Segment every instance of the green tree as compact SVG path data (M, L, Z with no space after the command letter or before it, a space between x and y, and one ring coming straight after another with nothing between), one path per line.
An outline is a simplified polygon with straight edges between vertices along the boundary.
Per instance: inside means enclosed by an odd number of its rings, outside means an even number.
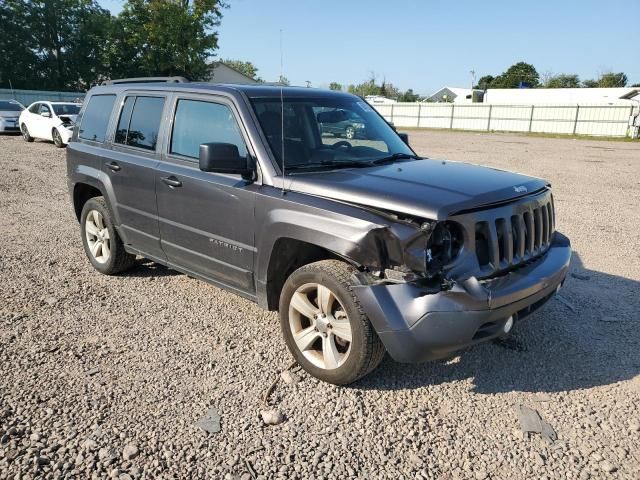
M636 84L632 84L631 87L635 88L636 87L640 87L640 83L634 83Z
M10 78L15 88L58 89L69 90L84 89L103 78L107 73L107 68L103 63L111 24L111 15L94 0L4 0L0 5L0 47L2 53L0 61L0 80L4 85Z
M290 84L290 82L286 76L280 75L278 80L277 83L282 85L285 86L289 86Z
M575 74L560 74L556 75L553 75L546 81L544 86L547 88L576 88L580 87L580 83L579 76Z
M404 92L398 97L398 101L403 102L417 102L420 97L419 95L414 93L412 89L408 89L408 90Z
M225 59L220 61L221 62L245 75L259 82L263 80L258 76L258 68L254 66L252 62L237 60L229 59Z
M591 79L587 79L582 82L582 86L585 88L597 88L599 85L599 81L597 80Z
M335 82L331 82L329 85L329 88L330 90L341 91L343 87L342 86L340 83Z
M625 87L628 80L626 74L622 72L616 73L609 72L601 75L598 82L599 87L604 88Z
M539 74L533 65L523 62L518 62L510 67L491 82L491 88L517 88L522 85L534 88L539 86Z
M218 37L214 29L220 24L221 10L227 5L221 0L128 0L115 22L108 58L113 77L168 75L182 75L194 80L206 79L208 70L207 59L213 55L218 46Z
M481 77L478 81L478 83L472 88L477 89L485 90L489 88L490 88L491 85L495 78L491 75L486 75Z

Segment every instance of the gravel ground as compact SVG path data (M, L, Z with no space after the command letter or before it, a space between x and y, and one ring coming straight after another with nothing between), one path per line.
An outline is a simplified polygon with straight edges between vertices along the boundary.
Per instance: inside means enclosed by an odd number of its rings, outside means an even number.
M450 360L418 365L400 365L387 358L373 374L348 388L323 384L296 369L276 385L268 404L285 417L279 425L267 426L261 417L263 393L291 362L280 335L276 313L265 313L249 301L146 261L119 277L100 276L85 258L66 189L64 152L43 141L25 145L19 137L0 136L0 401L0 478L282 478L640 478L640 331L637 313L640 309L640 144L446 132L410 132L412 143L421 154L506 168L547 178L554 183L558 225L572 240L575 251L572 273L561 296L525 322L518 324L508 342L483 344ZM547 441L537 434L523 435L518 424L519 404L533 408L557 433L557 441ZM220 417L221 432L207 434L195 425L212 408Z

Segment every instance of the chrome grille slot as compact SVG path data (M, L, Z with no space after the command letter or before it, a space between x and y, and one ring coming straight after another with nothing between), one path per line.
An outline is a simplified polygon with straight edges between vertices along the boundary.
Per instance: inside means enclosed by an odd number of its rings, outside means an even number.
M551 243L555 229L555 215L552 195L548 189L537 195L527 197L508 205L484 211L475 212L457 217L461 223L469 225L471 249L474 250L480 270L476 276L480 278L491 277L530 261L546 252Z

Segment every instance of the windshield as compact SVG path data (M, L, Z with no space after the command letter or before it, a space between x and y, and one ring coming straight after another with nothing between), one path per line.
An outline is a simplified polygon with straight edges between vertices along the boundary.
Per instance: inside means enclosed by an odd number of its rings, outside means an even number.
M369 104L356 97L345 97L338 96L325 98L285 98L281 106L280 98L255 98L251 100L256 114L278 164L282 168L282 148L284 144L285 174L311 168L370 166L374 162L389 159L393 161L415 156L411 150L381 116L377 114ZM282 125L284 125L284 142L282 136Z
M5 101L0 101L0 111L10 111L21 112L23 109L23 107L17 103Z
M53 109L56 115L60 116L61 115L77 115L80 110L80 105L74 104L52 104Z

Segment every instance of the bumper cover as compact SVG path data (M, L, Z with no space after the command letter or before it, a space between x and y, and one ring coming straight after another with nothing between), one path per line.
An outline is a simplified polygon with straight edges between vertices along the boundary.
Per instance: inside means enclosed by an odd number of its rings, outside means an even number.
M473 277L461 283L456 283L452 289L435 293L424 287L412 283L388 285L363 285L353 286L354 292L391 357L400 362L417 362L446 357L454 351L500 336L508 319L513 316L517 319L522 319L544 304L564 281L567 273L571 256L571 246L568 238L556 231L551 247L542 257L527 265L496 279L481 283Z

